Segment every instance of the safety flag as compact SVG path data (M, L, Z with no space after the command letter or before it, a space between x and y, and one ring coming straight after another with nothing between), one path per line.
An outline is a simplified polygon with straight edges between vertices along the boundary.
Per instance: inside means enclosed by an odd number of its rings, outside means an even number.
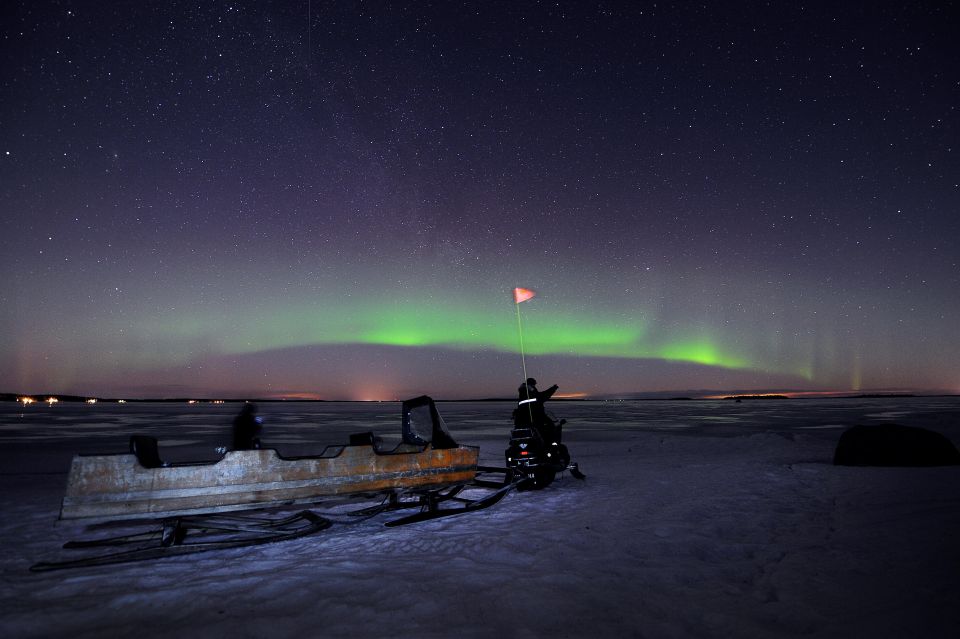
M513 289L514 300L516 304L526 301L534 297L537 294L532 290L518 287Z

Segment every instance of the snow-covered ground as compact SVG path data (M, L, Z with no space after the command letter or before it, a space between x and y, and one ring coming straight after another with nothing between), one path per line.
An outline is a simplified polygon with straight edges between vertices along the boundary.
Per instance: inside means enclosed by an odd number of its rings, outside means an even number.
M844 426L887 421L933 428L960 445L960 398L903 398L899 399L555 403L552 411L568 420L564 438L589 478L584 483L567 477L541 492L513 493L486 511L398 528L383 528L387 515L293 541L139 563L41 573L27 571L34 562L70 557L62 542L91 534L74 524L55 524L72 453L124 451L130 432L157 434L166 459L210 458L213 447L225 443L235 405L178 406L151 404L0 407L0 509L4 551L0 557L0 637L9 637L421 637L955 637L960 626L960 468L849 468L830 465L835 444ZM264 441L287 453L311 453L365 429L388 435L399 432L399 404L263 404ZM500 466L508 434L510 405L501 403L444 403L439 406L455 439L481 446L481 462Z

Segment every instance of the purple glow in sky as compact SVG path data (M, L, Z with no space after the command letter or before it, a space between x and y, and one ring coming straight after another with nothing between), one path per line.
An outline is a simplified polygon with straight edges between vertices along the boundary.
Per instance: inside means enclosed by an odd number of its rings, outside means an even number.
M388 399L426 393L442 398L511 396L522 377L513 287L538 291L521 309L529 372L573 395L627 395L688 389L903 390L960 392L960 251L957 10L950 4L606 3L177 2L131 3L13 1L3 6L3 99L0 103L0 271L0 390L152 397L196 395Z

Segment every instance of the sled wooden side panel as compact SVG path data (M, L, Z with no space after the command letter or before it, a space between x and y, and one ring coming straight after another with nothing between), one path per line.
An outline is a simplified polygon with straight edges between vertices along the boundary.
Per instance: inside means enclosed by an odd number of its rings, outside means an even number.
M468 482L476 475L479 449L471 446L437 449L428 446L424 451L387 454L377 453L371 445L344 446L337 456L283 459L272 449L227 452L223 459L214 463L144 468L132 454L74 456L60 515L60 519L156 517L181 514L221 512L309 502L325 497L418 488Z

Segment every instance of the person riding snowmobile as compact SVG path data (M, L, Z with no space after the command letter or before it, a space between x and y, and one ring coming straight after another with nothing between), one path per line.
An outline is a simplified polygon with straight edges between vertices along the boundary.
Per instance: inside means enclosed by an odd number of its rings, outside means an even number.
M516 427L529 426L535 428L546 443L557 441L558 425L547 415L544 404L558 389L558 385L554 385L542 392L537 389L537 381L531 377L518 387L518 405L514 413L514 421Z

